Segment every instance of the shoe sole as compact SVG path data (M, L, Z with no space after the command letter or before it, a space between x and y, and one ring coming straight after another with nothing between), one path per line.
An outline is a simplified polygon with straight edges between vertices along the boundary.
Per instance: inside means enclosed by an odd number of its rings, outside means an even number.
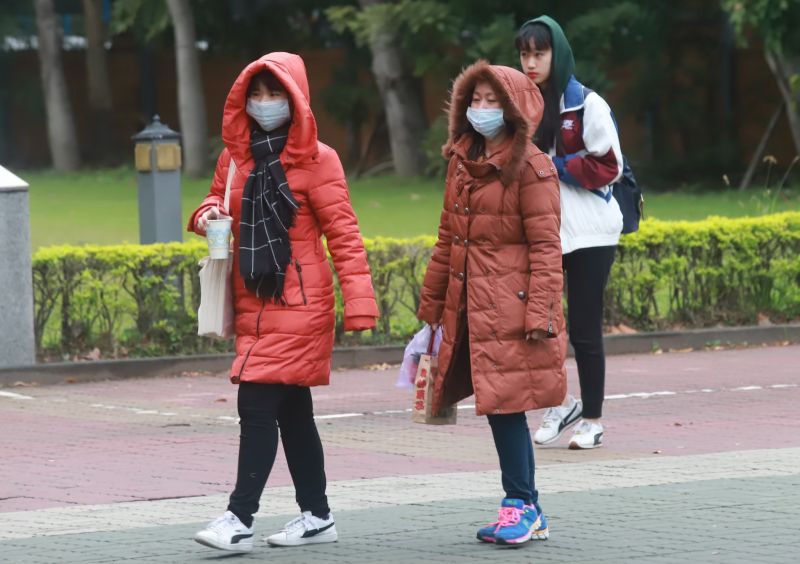
M539 540L543 541L549 539L549 527L541 530L535 531L532 534L531 540Z
M243 553L252 551L253 545L252 544L231 544L221 543L202 537L194 537L195 542L207 547L229 552L236 552Z
M549 529L545 527L545 529L534 531L531 536L530 540L540 540L544 541L549 539ZM479 534L475 537L480 541L486 543L494 544L496 542L495 538L491 537L483 537Z
M576 415L575 419L565 425L553 438L543 441L536 441L534 438L534 443L538 445L548 445L556 441L571 427L576 424L581 417L582 410Z
M338 541L338 533L334 532L333 534L328 534L322 533L313 537L293 539L294 540L272 540L267 537L266 542L271 546L284 547L299 546L311 544L318 544L336 542Z
M511 540L505 540L500 538L496 539L495 544L500 547L508 548L512 548L521 546L530 541L532 537L532 533L529 532L527 535Z
M578 442L571 441L568 448L571 450L585 450L597 448L604 446L601 439L597 444L587 445L588 446L583 446L577 443Z

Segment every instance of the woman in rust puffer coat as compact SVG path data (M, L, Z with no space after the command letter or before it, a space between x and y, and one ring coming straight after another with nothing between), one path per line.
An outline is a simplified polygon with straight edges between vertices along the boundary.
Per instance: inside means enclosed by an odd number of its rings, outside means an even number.
M224 107L222 134L225 147L219 158L209 195L190 218L189 229L204 235L208 219L232 216L235 242L233 273L235 308L236 356L230 373L232 383L238 384L238 407L241 429L237 481L226 513L194 536L199 543L219 549L240 552L252 550L253 518L276 455L279 431L302 514L266 540L271 544L288 546L336 541L337 534L327 502L323 450L314 420L310 386L329 384L334 332L334 291L332 274L321 238L324 234L338 275L345 304L344 319L346 331L373 328L378 315L367 260L339 158L335 151L317 140L316 122L311 109L305 65L298 55L273 52L248 65L234 82ZM228 173L232 173L230 210L222 209Z
M477 415L488 415L499 458L505 495L497 521L478 531L479 540L501 544L518 544L533 538L548 538L547 522L539 507L534 478L534 455L525 411L559 405L565 396L566 382L563 364L566 352L562 302L559 183L552 160L529 141L542 116L543 102L539 89L528 77L515 69L479 62L466 69L455 81L449 111L449 139L443 150L449 163L438 239L424 281L418 317L433 326L443 325L443 337L439 353L439 377L434 386L433 412L474 394Z

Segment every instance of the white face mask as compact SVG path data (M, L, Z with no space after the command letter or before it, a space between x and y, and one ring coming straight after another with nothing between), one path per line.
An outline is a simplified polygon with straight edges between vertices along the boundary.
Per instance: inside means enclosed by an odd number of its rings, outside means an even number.
M246 106L246 113L255 120L264 131L271 131L287 123L291 118L291 110L287 99L268 101L258 101L248 98Z
M504 117L502 108L495 108L475 109L469 106L466 113L467 118L474 129L480 134L489 139L493 139L502 131L505 126Z

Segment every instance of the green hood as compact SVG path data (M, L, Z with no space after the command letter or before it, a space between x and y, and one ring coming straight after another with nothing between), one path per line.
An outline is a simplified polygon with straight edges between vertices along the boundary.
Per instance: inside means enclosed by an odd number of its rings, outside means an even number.
M551 75L558 89L558 94L563 94L569 81L570 77L574 74L575 62L571 47L561 27L555 20L548 16L544 15L526 22L522 26L535 23L539 23L547 26L551 31L553 42L552 68Z

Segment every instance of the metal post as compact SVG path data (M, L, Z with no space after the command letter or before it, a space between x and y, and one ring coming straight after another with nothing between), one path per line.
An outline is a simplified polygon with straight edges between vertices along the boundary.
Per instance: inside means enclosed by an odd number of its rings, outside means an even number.
M135 142L135 161L137 172L140 243L145 244L163 242L182 241L183 231L181 208L181 159L180 134L161 123L157 114L153 122L138 134L132 137Z
M0 367L31 365L35 363L34 316L33 298L28 184L0 165Z

